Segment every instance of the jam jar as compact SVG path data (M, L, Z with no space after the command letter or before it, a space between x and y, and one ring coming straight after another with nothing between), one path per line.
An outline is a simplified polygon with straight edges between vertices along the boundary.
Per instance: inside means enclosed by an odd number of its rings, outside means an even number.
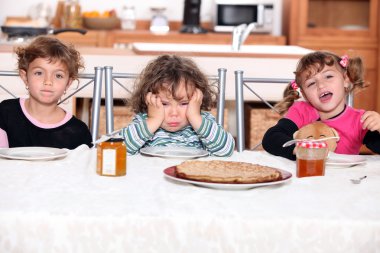
M97 145L97 174L104 176L122 176L126 175L127 159L126 161L127 154L127 150L123 138L112 138Z
M298 142L296 151L297 165L297 177L320 176L324 176L325 172L325 166L326 160L329 150L326 142L322 141L318 141L312 140L314 141L306 141Z

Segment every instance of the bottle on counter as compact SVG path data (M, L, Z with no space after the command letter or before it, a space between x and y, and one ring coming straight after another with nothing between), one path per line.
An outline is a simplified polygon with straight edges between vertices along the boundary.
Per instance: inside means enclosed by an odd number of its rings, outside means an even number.
M52 21L52 25L56 28L61 28L62 26L63 16L64 18L65 1L63 0L59 0L57 3L55 14L55 15Z
M121 14L121 28L124 30L135 30L136 28L136 19L135 10L134 6L129 6L123 6L123 8Z
M104 176L122 176L126 175L127 159L126 161L127 156L127 152L126 147L122 138L112 138L97 145L97 174Z
M64 28L82 28L82 24L81 7L79 1L80 0L66 0L63 13L62 26Z

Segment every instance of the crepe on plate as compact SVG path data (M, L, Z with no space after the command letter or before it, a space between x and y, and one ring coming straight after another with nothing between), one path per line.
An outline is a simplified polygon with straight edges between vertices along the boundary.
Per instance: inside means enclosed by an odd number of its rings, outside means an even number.
M190 161L186 161L176 166L175 172L177 177L192 180L205 182L222 183L247 184L268 182L281 180L282 178L281 172L274 168L250 163L243 162L223 161L216 160L206 161L192 160Z

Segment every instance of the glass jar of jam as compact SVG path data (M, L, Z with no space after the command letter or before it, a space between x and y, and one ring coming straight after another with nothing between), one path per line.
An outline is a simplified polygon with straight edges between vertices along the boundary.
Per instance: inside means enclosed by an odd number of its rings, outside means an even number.
M326 142L322 141L303 141L297 143L296 147L297 147L296 151L297 163L297 174L296 172L297 177L320 176L324 176L325 172L325 166L326 160L328 153L328 147Z
M127 162L126 158L127 156L127 152L126 147L122 138L112 138L97 145L97 174L104 176L122 176L126 175L126 170Z

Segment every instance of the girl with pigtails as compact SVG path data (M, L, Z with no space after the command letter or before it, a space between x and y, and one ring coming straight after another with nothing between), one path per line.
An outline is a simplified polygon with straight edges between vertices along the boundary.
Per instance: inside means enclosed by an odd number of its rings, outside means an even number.
M295 80L288 84L284 92L284 99L274 106L284 117L278 121L276 125L267 130L263 138L263 148L268 152L274 155L281 156L293 160L297 159L294 153L294 145L284 148L282 145L293 138L293 134L302 127L316 121L320 121L335 129L338 132L340 139L337 144L336 153L343 154L359 154L360 149L363 144L376 153L380 153L380 113L373 111L367 111L350 107L346 103L346 96L350 93L365 88L365 83L363 79L363 65L360 57L349 58L347 55L340 57L332 53L323 51L315 51L302 57L298 63L295 73Z

